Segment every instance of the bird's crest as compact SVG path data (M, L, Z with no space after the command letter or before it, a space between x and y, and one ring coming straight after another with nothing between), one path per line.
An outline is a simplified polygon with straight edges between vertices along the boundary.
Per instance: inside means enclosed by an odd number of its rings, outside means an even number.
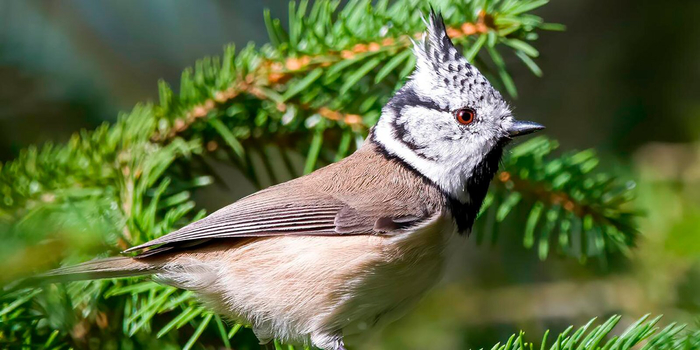
M468 82L465 78L474 77L475 69L454 45L447 33L444 21L440 14L431 9L428 19L426 22L427 30L421 39L414 42L413 50L416 57L416 70L414 73L414 78L430 78L439 85L447 88L460 90L463 92Z

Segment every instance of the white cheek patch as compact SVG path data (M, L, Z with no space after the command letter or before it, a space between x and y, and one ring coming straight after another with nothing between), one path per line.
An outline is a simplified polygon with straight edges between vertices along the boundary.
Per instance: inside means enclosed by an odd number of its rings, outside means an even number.
M452 127L443 127L451 131L440 130L440 123L428 122L415 124L413 120L422 118L413 114L413 112L402 115L401 120L410 121L412 137L425 137L427 149L415 150L401 140L396 139L392 124L395 117L391 111L385 110L374 130L374 140L382 145L388 152L404 161L432 181L444 191L464 203L469 202L469 196L466 190L466 183L475 168L493 146L491 141L474 134L465 134L456 141L447 140L457 134L452 131ZM427 152L427 155L438 155L434 159L420 155L416 152ZM421 107L416 107L409 110L419 111ZM409 108L405 108L403 112L408 112Z
M408 148L425 157L438 161L441 157L441 150L449 144L451 140L455 140L461 138L462 132L455 124L451 117L448 113L432 110L422 106L407 106L402 109L402 115L395 119L393 127L396 140L404 143Z

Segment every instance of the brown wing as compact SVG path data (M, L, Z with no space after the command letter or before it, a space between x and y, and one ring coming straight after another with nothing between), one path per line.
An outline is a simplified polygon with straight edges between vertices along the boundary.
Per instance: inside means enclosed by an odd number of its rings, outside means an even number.
M145 256L180 247L195 245L211 239L239 237L255 237L296 234L307 235L345 235L394 233L407 228L431 216L436 212L435 196L413 198L410 194L417 190L417 195L426 194L424 182L411 172L407 172L399 165L381 158L370 149L370 151L358 152L341 163L324 168L308 176L265 189L242 199L200 220L171 233L125 251L129 252L159 246L142 253ZM362 162L381 163L373 167L369 164L352 164L360 158ZM413 184L419 188L410 188Z

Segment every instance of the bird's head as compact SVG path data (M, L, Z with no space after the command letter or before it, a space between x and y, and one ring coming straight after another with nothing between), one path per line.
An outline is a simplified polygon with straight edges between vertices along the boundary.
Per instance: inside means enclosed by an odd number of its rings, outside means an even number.
M383 109L380 119L372 132L372 139L381 145L387 153L400 159L432 181L453 198L465 203L470 201L468 188L472 177L486 177L486 186L496 172L504 145L514 137L540 130L544 126L531 122L524 122L515 120L509 106L502 96L476 68L470 64L456 48L448 36L441 16L431 11L427 32L420 41L414 43L414 53L416 57L416 68L405 85L396 93Z

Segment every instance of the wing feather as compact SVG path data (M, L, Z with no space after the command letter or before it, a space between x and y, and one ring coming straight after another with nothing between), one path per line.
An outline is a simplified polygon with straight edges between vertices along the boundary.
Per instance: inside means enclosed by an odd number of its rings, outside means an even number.
M252 237L295 234L318 235L338 234L336 219L338 214L348 205L342 201L325 194L294 188L293 183L286 186L275 186L247 197L214 213L207 217L166 235L141 245L130 248L124 252L136 251L151 247L158 246L164 247L192 241L202 241L218 238L243 237ZM371 225L365 228L355 227L352 233L372 233ZM351 233L343 231L343 234Z
M443 196L439 190L399 164L388 161L370 145L340 162L324 168L304 177L259 191L211 214L207 217L161 237L129 249L124 252L140 251L140 256L148 256L162 252L192 247L212 239L240 237L256 237L286 235L327 235L394 234L402 231L421 221L440 213L443 207Z

